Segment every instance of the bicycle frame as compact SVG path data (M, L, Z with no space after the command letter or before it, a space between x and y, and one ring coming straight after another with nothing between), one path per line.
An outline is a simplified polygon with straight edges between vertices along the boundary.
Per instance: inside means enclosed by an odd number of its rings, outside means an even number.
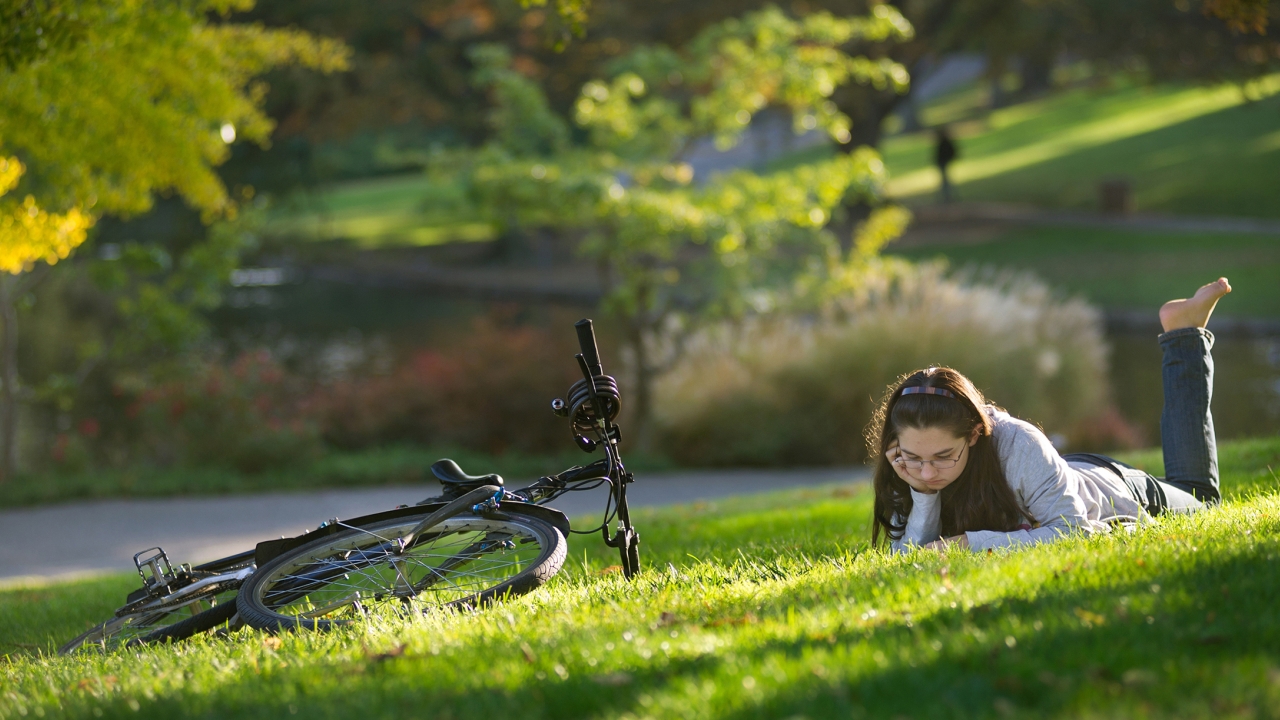
M504 508L518 514L531 515L547 521L566 535L572 532L566 517L547 504L568 492L591 489L607 483L611 486L605 519L600 528L604 544L619 549L624 576L631 579L639 570L638 549L639 535L630 520L626 486L635 480L633 474L625 470L618 447L621 432L606 410L606 402L596 384L596 377L615 382L602 373L590 319L576 324L583 353L575 356L583 375L586 398L594 412L590 426L594 440L575 435L580 448L589 451L602 446L606 457L584 466L574 467L555 475L545 476L527 486L513 491L494 486L461 485L456 489L467 492L455 497L431 498L411 506L344 521L334 520L304 535L259 543L256 550L256 562L260 566L282 553L330 533L408 514L419 514L425 509L432 513L400 540L399 552L405 552L419 535L444 518L468 510L479 516L499 512ZM552 405L555 414L567 418L571 411L558 397ZM617 525L612 537L607 524L616 517Z

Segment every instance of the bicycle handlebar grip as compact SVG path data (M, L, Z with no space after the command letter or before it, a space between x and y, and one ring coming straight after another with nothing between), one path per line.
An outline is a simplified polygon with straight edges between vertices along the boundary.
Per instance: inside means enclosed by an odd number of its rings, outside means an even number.
M603 372L591 319L583 319L574 324L577 334L580 348L583 356L592 375L602 375Z

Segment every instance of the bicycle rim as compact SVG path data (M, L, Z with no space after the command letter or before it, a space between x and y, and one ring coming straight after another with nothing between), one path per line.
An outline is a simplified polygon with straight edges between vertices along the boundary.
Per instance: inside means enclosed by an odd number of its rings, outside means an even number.
M320 628L357 619L371 612L473 605L507 594L520 594L533 589L560 570L566 551L564 538L557 529L538 519L514 515L487 517L457 514L424 531L406 550L399 552L399 541L425 517L412 516L347 530L305 545L264 565L243 587L239 602L242 620L251 625L272 629L297 627Z
M124 647L166 640L177 640L227 623L234 611L238 588L223 586L214 591L197 596L183 602L166 605L159 604L130 613L110 618L63 645L58 652L64 654L90 650L108 652ZM190 632L165 632L175 627L190 629ZM201 622L200 618L217 618L208 622Z

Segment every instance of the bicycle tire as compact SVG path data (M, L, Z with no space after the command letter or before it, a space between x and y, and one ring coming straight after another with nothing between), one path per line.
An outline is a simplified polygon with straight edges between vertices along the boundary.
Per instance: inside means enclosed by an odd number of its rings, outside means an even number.
M540 519L509 512L483 516L461 513L442 520L419 534L402 554L396 552L399 540L432 513L425 512L343 530L289 551L264 564L243 585L236 601L242 622L263 630L326 629L351 622L378 608L391 608L398 612L415 605L421 608L474 607L502 597L527 593L542 585L562 568L568 545L558 529Z
M97 650L108 652L124 647L130 647L164 641L175 641L188 638L197 633L208 631L226 623L234 616L236 607L235 596L238 588L222 586L218 592L196 596L186 602L172 605L160 605L106 620L74 638L59 648L58 653L64 655L94 646ZM211 601L215 604L211 607L192 612L192 606Z
M130 644L143 644L180 641L214 629L220 626L231 623L237 612L237 605L233 598L184 620L162 627Z

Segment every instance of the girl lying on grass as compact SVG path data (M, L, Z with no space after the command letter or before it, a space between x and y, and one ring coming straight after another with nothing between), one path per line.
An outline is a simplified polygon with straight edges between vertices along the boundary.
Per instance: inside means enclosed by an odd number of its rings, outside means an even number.
M1200 288L1192 298L1172 301L1161 307L1164 404L1161 423L1166 477L1160 480L1108 457L1089 454L1059 455L1041 430L987 403L971 381L954 369L933 367L905 375L885 397L868 430L869 451L880 458L873 478L875 498L872 545L885 541L897 552L913 546L985 549L1048 542L1072 532L1107 531L1113 522L1130 522L1165 512L1192 512L1220 499L1215 435L1209 407L1212 391L1212 334L1204 328L1217 301L1232 289L1225 277Z

